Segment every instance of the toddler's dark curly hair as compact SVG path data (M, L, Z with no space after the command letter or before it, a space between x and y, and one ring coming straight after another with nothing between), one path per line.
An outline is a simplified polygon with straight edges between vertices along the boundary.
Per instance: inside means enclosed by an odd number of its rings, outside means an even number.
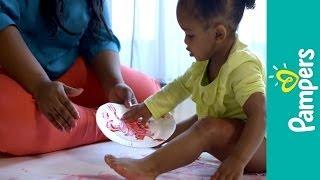
M244 11L245 8L249 9L253 9L255 6L255 0L178 0L177 10L184 9L189 11L194 17L195 18L207 23L212 19L217 18L223 18L224 22L226 22L226 25L229 26L231 31L235 32L242 18Z

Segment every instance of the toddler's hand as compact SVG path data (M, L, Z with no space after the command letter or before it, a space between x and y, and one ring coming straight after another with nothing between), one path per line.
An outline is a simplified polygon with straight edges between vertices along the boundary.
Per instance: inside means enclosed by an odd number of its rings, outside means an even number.
M68 96L73 97L80 95L84 89L76 89L68 86L60 82L56 81L50 82L44 82L39 85L33 94L39 109L50 121L56 128L60 130L69 132L75 125L75 120L80 118L78 112L74 106L69 99Z
M211 179L214 180L239 180L242 178L244 170L245 164L240 160L232 156L229 156L228 158L223 161L221 165L218 169L214 175Z
M149 120L152 115L148 108L147 107L144 103L139 103L141 104L133 105L130 109L130 110L125 113L122 118L122 120L129 121L129 122L134 121L140 119L144 122L144 124Z

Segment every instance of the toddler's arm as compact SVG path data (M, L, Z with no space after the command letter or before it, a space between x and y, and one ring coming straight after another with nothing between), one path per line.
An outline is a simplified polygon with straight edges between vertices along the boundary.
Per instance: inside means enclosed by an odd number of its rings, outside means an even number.
M244 111L247 115L248 119L243 130L242 134L231 155L238 158L243 162L246 164L249 162L253 155L256 151L263 140L265 133L265 98L264 94L260 93L253 93L248 99L245 103L243 107Z
M165 114L171 111L178 104L190 96L190 91L191 91L190 87L187 87L186 84L192 74L193 70L195 66L191 66L184 74L168 84L155 94L146 99L143 103L132 107L131 110L124 114L123 119L136 119L142 117L146 121L152 116L155 118L159 118Z

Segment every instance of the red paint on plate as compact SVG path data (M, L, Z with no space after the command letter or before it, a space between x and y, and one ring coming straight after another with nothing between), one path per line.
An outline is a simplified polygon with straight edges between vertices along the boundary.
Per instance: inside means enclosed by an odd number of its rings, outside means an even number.
M124 135L129 136L134 136L138 140L143 140L146 136L152 138L153 140L160 141L165 141L162 139L154 139L152 136L154 135L151 131L149 127L149 123L143 124L143 122L138 120L130 122L128 121L122 121L119 116L118 117L117 111L114 107L110 105L108 107L110 111L109 112L105 112L101 115L106 121L106 127L110 130L114 132L119 131L123 133ZM112 113L116 119L117 120L111 119L109 118L112 117L109 113ZM115 122L121 122L116 124Z

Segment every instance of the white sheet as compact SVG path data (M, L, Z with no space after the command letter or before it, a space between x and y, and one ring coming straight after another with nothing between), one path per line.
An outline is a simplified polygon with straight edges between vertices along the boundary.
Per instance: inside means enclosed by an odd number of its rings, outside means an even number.
M125 157L140 158L154 151L154 149L148 148L132 148L120 145L113 142L109 142L105 143L100 143L57 152L35 156L8 158L0 158L0 180L9 180L48 179L71 180L84 180L82 179L95 180L108 179L113 180L124 179L106 165L103 159L105 154L111 154L117 157ZM216 170L220 163L220 162L208 154L203 153L199 159L193 163L187 166L164 174L158 177L157 180L174 179L188 179L193 180L202 179L210 179L210 177ZM253 179L258 180L266 179L262 176L250 175L245 175L246 180Z

